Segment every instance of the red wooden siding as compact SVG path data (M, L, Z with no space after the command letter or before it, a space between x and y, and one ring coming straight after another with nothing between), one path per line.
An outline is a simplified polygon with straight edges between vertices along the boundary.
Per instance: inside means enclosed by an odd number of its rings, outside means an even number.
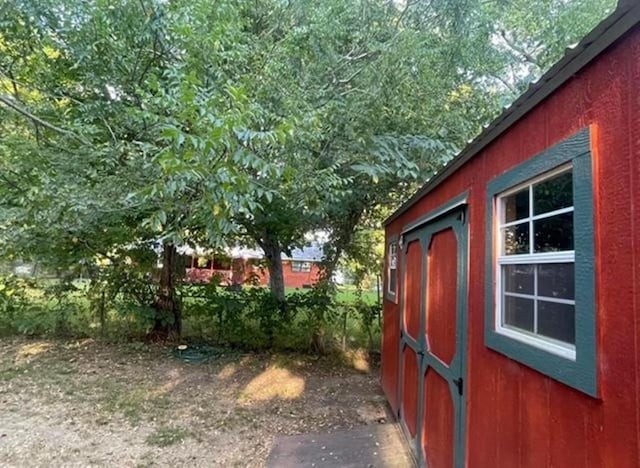
M467 400L466 441L467 464L471 467L640 467L640 56L640 30L636 29L604 53L439 186L387 227L387 237L400 234L402 227L464 192L469 192L469 223L468 346L465 391ZM592 398L487 348L484 344L487 182L588 126L592 127L592 153L595 202L595 224L598 349L600 398ZM385 335L383 361L383 389L392 403L398 391L393 361L398 355L387 351L399 338ZM398 320L400 312L397 304L385 300L385 322ZM434 466L451 466L444 453L436 450ZM385 333L398 333L398 327L385 323Z
M398 385L399 371L398 367L399 359L400 331L400 319L397 307L385 313L385 318L383 322L382 344L381 351L384 358L382 365L383 369L381 379L383 388L394 413L398 412Z
M407 263L406 266L406 273L402 276L405 287L405 304L404 317L405 329L408 335L415 340L419 340L421 308L422 269L422 264L423 254L420 242L416 240L408 244L406 252Z
M426 331L429 338L428 346L430 351L446 364L450 365L456 350L457 296L456 292L457 278L457 254L458 246L454 231L450 228L435 235L432 240L427 258L429 263L428 267L427 290L427 312Z
M447 381L435 371L429 369L426 373L424 398L425 400L423 416L425 430L422 436L422 447L428 467L454 467L454 407Z
M394 414L397 414L399 410L399 393L400 389L398 384L400 376L400 323L401 319L398 305L394 307L385 308L383 324L381 353L383 357L381 364L381 385ZM403 294L404 286L400 280L402 273L400 260L398 261L396 272L397 279L396 284L396 293L395 297L398 298ZM390 283L387 277L389 271L385 264L384 273L384 292ZM385 258L388 259L389 242L386 242L385 253ZM394 305L400 303L397 299Z
M403 359L403 381L401 401L403 417L407 429L411 438L415 437L417 432L418 404L419 380L418 361L416 351L406 346L402 353Z

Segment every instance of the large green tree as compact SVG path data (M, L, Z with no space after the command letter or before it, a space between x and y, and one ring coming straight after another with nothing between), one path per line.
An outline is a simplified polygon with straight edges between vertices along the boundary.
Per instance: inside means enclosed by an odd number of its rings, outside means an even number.
M280 254L302 244L305 231L322 228L330 235L324 273L329 277L341 256L358 253L358 229L376 228L385 212L427 179L487 122L612 8L613 0L458 1L314 0L248 2L240 0L115 0L0 0L0 248L4 255L31 256L62 268L95 261L96 256L121 263L133 248L162 246L162 268L155 287L156 333L180 333L180 305L176 293L176 244L192 243L215 247L240 235L265 249L275 294L284 298Z
M272 289L284 295L279 254L302 241L304 231L315 228L327 230L332 241L326 246L325 275L330 277L341 255L350 253L356 229L379 224L382 214L426 180L508 103L561 56L565 48L578 40L614 7L613 0L537 0L526 2L488 1L440 2L334 1L317 2L301 0L296 2L262 2L249 18L250 28L257 38L255 74L245 76L250 98L260 101L268 122L288 118L294 125L291 138L264 157L284 168L281 179L261 181L276 192L275 198L244 222L249 235L265 250L271 269Z
M232 217L251 212L267 193L252 176L256 171L266 177L276 177L279 169L258 157L255 148L272 145L283 133L278 127L259 128L260 103L248 100L239 78L250 65L250 38L247 34L240 2L227 2L211 6L209 2L163 2L159 1L79 2L3 2L0 17L0 111L3 122L1 147L3 251L37 257L63 267L101 255L116 261L113 250L162 243L162 266L154 305L157 311L156 331L163 334L180 332L180 307L176 295L176 244L195 239L216 243L234 230Z

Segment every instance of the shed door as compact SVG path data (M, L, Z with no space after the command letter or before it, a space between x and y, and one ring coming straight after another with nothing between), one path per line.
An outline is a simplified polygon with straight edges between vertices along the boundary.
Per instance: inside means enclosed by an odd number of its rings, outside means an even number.
M406 434L411 441L419 464L431 468L448 468L464 466L464 381L466 338L467 242L467 230L464 207L458 207L433 221L405 234L402 239L403 273L400 358L400 419Z

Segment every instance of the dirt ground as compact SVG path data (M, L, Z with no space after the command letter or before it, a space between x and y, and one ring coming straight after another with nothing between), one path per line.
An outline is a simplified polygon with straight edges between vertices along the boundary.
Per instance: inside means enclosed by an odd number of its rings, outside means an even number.
M377 369L370 369L364 355L354 354L347 359L321 358L282 354L245 354L230 352L201 363L187 363L175 356L171 348L157 345L129 344L114 345L93 341L63 341L0 339L0 466L263 466L276 435L331 431L361 425L382 423L386 419L384 399L379 389Z

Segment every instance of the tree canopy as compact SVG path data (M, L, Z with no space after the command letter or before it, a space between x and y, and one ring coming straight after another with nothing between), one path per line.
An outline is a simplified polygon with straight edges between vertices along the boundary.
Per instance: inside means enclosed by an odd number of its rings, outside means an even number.
M273 276L277 278L280 253L302 244L305 231L320 229L330 234L325 268L329 275L343 254L357 256L362 234L378 227L385 214L456 153L489 121L612 9L614 0L457 1L310 0L222 1L104 0L1 0L0 5L0 247L3 256L34 257L68 269L100 256L116 259L118 249L162 243L169 250L186 243L219 247L240 237L265 249ZM283 285L272 284L280 296Z

